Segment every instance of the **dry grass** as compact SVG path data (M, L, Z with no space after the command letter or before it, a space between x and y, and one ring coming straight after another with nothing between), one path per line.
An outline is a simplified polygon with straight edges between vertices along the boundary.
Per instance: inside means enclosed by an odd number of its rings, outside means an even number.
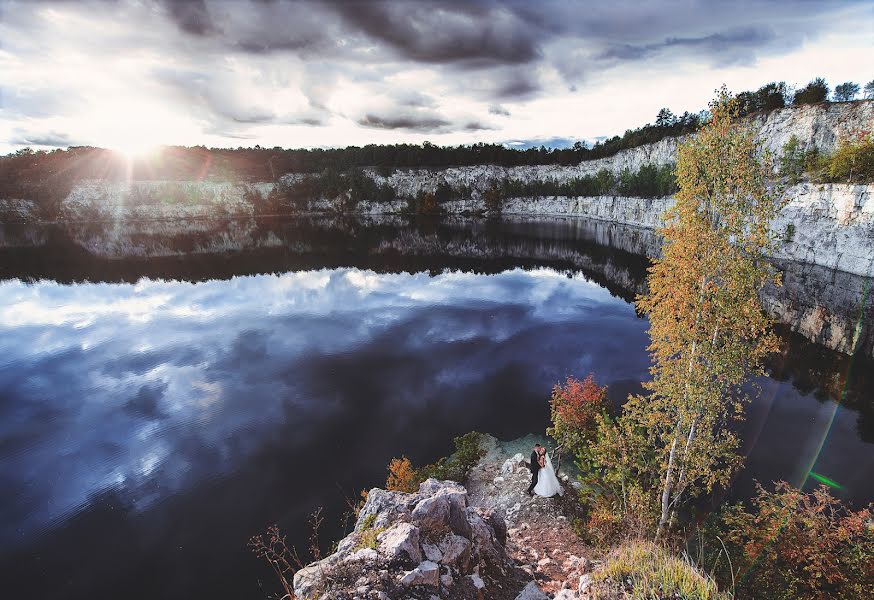
M687 561L673 555L663 548L648 542L634 541L622 545L609 555L603 568L597 571L594 576L598 588L602 589L606 592L600 597L609 597L609 591L620 588L631 598L643 600L681 599L686 600L729 600L732 596L718 591L716 583L709 577L699 571Z

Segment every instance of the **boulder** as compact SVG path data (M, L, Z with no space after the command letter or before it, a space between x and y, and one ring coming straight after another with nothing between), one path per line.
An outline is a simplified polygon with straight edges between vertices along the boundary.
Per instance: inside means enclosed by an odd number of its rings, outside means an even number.
M440 562L443 556L441 551L438 546L428 542L424 542L420 545L424 554L426 559L436 562Z
M578 592L581 594L588 592L592 585L593 581L591 574L585 574L580 577L578 588Z
M468 539L456 534L451 534L441 543L442 555L441 563L444 564L458 566L461 571L466 571L470 557L471 543Z
M516 600L549 600L548 596L540 589L536 582L532 581L517 595Z
M414 569L406 573L400 580L401 584L407 586L427 585L434 587L438 587L440 578L439 566L435 563L431 561L424 561Z
M358 516L355 527L355 531L360 531L368 526L377 528L384 528L396 521L408 519L412 508L418 500L418 496L405 493L374 488L368 492L368 497Z
M525 468L525 460L522 453L517 453L512 457L505 460L501 467L500 471L502 475L510 475L524 468Z
M412 521L424 531L432 531L446 525L449 521L450 508L448 498L444 495L437 495L422 499L414 508L411 515Z
M419 543L419 529L415 526L406 522L401 522L394 525L385 531L379 534L377 538L379 542L379 553L391 559L402 558L406 555L415 562L422 561L422 555Z

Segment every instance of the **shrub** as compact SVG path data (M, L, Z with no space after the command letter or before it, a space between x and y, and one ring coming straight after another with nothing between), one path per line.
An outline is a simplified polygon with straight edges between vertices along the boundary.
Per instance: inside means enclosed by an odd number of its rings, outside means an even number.
M712 564L718 580L724 582L736 581L738 597L764 597L776 600L803 599L826 599L845 600L869 597L874 593L874 528L872 524L874 505L855 512L848 509L828 493L824 486L811 493L806 493L783 482L777 482L773 493L759 486L750 510L742 504L729 505L717 514L705 530L705 564Z
M393 458L390 462L388 466L389 475L386 481L386 489L392 491L400 491L409 493L413 493L417 491L420 482L417 473L409 459L404 456L400 458Z
M393 458L388 465L389 474L386 484L386 489L411 493L416 492L421 482L429 478L462 482L466 479L471 470L485 453L482 446L483 434L476 432L471 432L454 438L455 452L449 457L442 457L435 462L416 469L407 457Z
M455 451L448 461L448 478L457 481L464 481L467 477L472 469L479 461L484 456L485 452L482 446L483 435L478 432L471 432L454 438L453 442L455 447Z
M780 174L785 177L792 183L799 181L804 173L807 156L807 152L802 147L797 136L792 135L783 146L781 155L779 160L780 170Z
M593 374L589 374L584 381L569 376L563 384L556 384L553 389L550 404L552 425L548 428L547 433L569 452L575 454L594 436L597 426L597 416L607 410L607 387L598 386L595 382Z
M597 587L622 587L625 597L650 600L681 598L685 600L728 600L729 596L719 592L717 585L710 577L700 571L686 559L675 557L662 547L644 541L634 541L621 546L608 557L603 568L595 573L594 577Z
M837 149L830 158L828 170L828 174L831 180L852 183L867 183L874 182L874 132L866 132L858 135L853 139L842 141Z

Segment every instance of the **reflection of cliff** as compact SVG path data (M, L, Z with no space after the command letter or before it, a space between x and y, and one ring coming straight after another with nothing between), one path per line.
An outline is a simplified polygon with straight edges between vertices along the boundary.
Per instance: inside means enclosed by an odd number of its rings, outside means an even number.
M411 220L398 216L330 216L296 219L240 219L95 223L70 223L48 227L33 225L0 225L0 277L136 281L141 276L200 280L244 274L353 265L378 271L440 271L447 268L493 273L520 265L527 268L544 266L581 272L626 301L645 290L647 258L659 254L660 238L650 229L577 218L519 217L496 219L454 218L443 220ZM776 263L784 272L784 287L769 286L762 294L766 310L778 321L823 346L843 352L874 356L874 299L865 293L872 279L791 260Z

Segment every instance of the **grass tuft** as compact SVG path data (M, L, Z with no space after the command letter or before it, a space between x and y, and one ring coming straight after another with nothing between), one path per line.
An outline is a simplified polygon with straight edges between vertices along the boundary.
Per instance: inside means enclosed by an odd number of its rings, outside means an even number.
M677 599L688 600L729 600L732 596L719 592L716 584L711 578L697 570L694 566L684 559L674 556L662 547L644 541L634 541L622 545L609 556L603 568L593 575L598 588L618 586L623 588L626 594L634 599L647 600Z

